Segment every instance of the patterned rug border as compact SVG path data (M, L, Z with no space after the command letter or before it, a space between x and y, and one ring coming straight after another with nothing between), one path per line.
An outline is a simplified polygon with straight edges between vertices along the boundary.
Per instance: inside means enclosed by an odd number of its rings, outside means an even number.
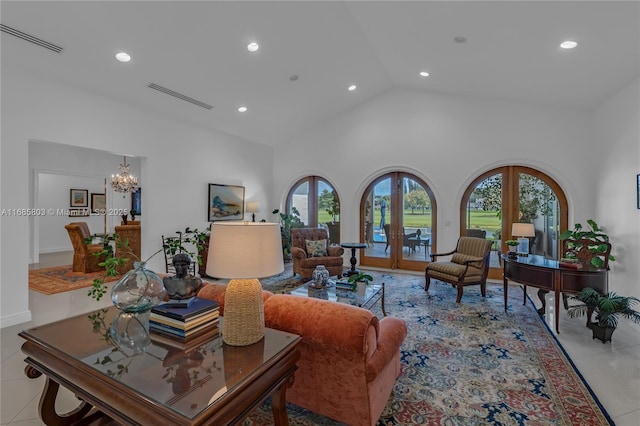
M94 279L101 276L104 272L85 273L79 272L72 272L72 265L65 265L33 270L29 270L29 290L35 291L42 294L51 295L90 287L93 283ZM110 282L119 279L119 277L107 277L106 282Z
M545 321L542 315L538 315L538 320L543 324L546 329L548 334L552 337L556 344L562 352L571 366L574 372L580 379L582 383L588 391L594 401L600 409L610 425L614 426L615 423L589 384L573 361L571 357L553 331L552 327ZM527 293L527 298L532 307L536 305L535 304L529 293ZM522 286L518 285L518 286L524 291Z

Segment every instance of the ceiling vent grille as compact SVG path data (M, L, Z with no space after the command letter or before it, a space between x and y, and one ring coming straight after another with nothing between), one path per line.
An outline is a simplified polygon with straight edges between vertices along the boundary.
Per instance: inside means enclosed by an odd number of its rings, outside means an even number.
M182 94L166 88L162 86L158 85L154 83L151 83L147 86L150 88L164 93L177 98L209 110L213 109L213 106L207 104Z
M47 49L56 53L61 53L64 48L51 43L46 41L3 24L0 24L0 30L5 33L19 38L26 41Z

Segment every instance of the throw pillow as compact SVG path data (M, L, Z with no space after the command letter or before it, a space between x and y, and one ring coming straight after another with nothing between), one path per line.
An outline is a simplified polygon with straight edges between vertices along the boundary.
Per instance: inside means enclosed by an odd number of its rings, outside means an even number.
M320 257L327 256L327 239L321 240L305 240L306 245L307 257Z

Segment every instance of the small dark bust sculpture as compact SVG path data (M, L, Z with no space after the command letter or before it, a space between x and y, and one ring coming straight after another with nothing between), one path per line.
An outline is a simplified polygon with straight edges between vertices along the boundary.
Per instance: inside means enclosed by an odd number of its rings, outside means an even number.
M163 283L170 299L187 299L196 295L197 292L202 285L202 280L198 277L187 274L189 267L191 263L191 259L189 255L185 253L178 253L173 258L173 264L176 270L175 276L163 277Z

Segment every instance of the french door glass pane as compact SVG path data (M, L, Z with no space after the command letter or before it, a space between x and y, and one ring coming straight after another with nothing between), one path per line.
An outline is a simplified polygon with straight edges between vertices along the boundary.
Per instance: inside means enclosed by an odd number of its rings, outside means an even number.
M391 211L390 198L391 178L385 178L376 184L366 197L365 208L365 239L369 246L366 250L366 255L372 257L389 258L391 251L389 248L390 237L389 232L392 218Z
M529 174L523 173L519 173L519 181L518 185L519 195L519 221L525 223L533 223L535 230L535 237L530 238L529 249L531 253L542 255L549 258L558 259L558 243L557 239L559 231L559 205L555 192L542 180Z
M469 236L485 238L494 241L490 258L490 267L500 267L498 255L501 249L502 217L502 197L503 191L502 178L502 174L500 173L488 177L477 184L467 201L466 216L466 235Z
M292 192L291 201L291 206L297 208L300 214L300 218L303 223L309 224L309 208L308 210L309 202L309 183L310 182L306 181L301 184Z
M429 244L426 240L430 242L431 236L432 213L431 202L429 195L423 186L411 178L404 177L402 181L403 193L402 201L403 203L403 210L402 222L403 226L402 239L402 256L406 259L416 259L416 254L424 250L424 258L426 261Z

